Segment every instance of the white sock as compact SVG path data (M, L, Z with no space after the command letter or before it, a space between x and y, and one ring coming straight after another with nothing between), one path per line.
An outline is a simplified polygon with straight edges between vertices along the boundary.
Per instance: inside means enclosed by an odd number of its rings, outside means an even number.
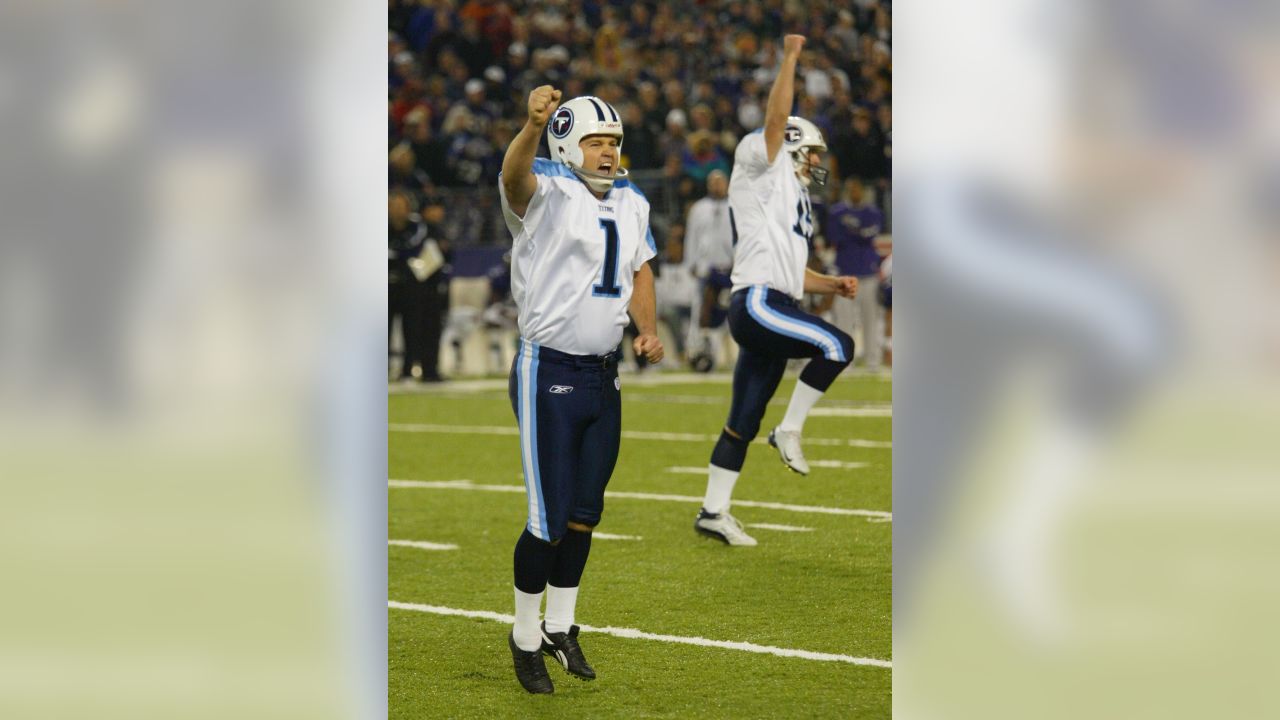
M576 601L579 589L578 587L562 588L548 584L546 592L547 599L545 617L545 624L548 632L567 632L574 623Z
M785 432L802 432L805 421L809 412L819 399L823 396L824 392L816 389L801 381L797 381L786 413L779 427Z
M707 491L702 508L708 512L717 514L728 511L733 488L740 473L728 470L710 463Z
M516 645L524 651L529 652L540 649L541 645L540 614L543 593L531 594L523 592L515 588L515 622L513 628L513 637Z

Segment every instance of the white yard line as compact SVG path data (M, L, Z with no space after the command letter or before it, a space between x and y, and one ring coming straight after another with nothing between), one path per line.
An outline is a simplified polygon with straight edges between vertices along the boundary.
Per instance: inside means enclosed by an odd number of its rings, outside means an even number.
M708 467L704 465L705 466L674 466L665 468L665 472L675 474L682 474L705 475L708 473Z
M892 520L892 513L883 511L815 506L796 505L772 502L741 500L734 499L733 505L743 507L753 507L803 513L860 516L888 522ZM525 488L520 485L491 485L475 484L468 480L438 481L426 481L391 479L387 482L391 488L413 489L445 489L513 493L525 493ZM704 497L699 497L669 494L617 491L606 491L605 498L634 499L702 504Z
M509 380L503 377L450 380L440 383L388 383L388 394L442 394L507 390ZM729 385L732 381L732 372L720 372L707 374L677 371L659 371L640 374L624 373L620 376L624 386L630 385L646 387L670 385L711 384ZM884 370L868 371L862 368L847 368L840 376L844 378L853 377L866 378L887 382L892 382L892 373Z
M815 528L765 523L747 523L746 527L787 532L812 532Z
M841 662L856 665L878 667L892 669L892 661L878 659L761 645L755 643L715 640L705 638L657 634L630 628L600 627L581 625L581 631L602 634L629 639L638 639L726 649L818 661ZM388 608L410 611L487 620L508 624L514 623L514 616L488 611L476 611L421 604L400 602L392 600L388 602Z
M809 460L809 464L814 467L850 470L853 469L859 469L867 467L869 463L861 462L850 462L831 460ZM705 466L673 466L665 468L666 473L679 474L706 475L709 467Z
M518 436L518 429L514 424L509 426L478 426L411 423L389 423L388 430L392 432L490 435ZM719 436L706 434L635 431L623 430L622 439L710 443L715 442ZM892 449L892 442L850 438L803 438L802 442L807 445L828 446L842 446L875 449ZM759 437L754 441L758 444L767 444L767 437Z
M830 400L823 400L821 405L810 410L810 415L841 417L892 417L892 405L883 403L869 404L865 402ZM716 395L679 395L640 393L624 394L624 401L647 403L700 405L716 405L728 408L731 403L731 396L722 394ZM790 401L789 397L776 397L767 404L771 406L787 406Z
M422 541L418 541L394 539L388 539L388 545L409 547L426 550L440 551L451 550L457 550L458 546L454 544L437 543Z
M867 417L892 418L892 407L827 407L819 406L811 409L809 415L820 417Z
M863 462L849 462L834 460L808 460L809 464L813 467L840 469L859 469L868 467L869 463Z
M593 531L592 534L593 538L607 540L616 540L639 541L644 539L640 536L605 533L606 532Z

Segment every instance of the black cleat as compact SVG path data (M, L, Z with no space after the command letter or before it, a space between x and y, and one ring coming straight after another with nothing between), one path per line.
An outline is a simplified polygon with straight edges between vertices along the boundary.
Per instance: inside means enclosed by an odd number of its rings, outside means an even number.
M546 668L544 660L540 651L524 651L516 645L513 635L509 635L509 645L513 658L516 677L522 686L527 692L537 694L549 694L554 692L554 687Z
M568 632L562 633L547 632L545 621L542 625L542 652L555 658L564 668L567 672L583 680L592 680L596 678L596 673L586 660L583 654L577 639L580 627L576 625L571 626Z

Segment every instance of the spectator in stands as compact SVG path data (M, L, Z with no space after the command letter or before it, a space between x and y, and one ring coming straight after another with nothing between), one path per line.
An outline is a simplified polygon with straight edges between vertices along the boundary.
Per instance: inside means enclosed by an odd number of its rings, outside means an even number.
M406 116L404 137L414 156L416 169L426 176L424 183L429 188L428 195L435 186L450 186L454 184L448 163L448 145L433 134L427 112L423 109L418 109Z
M832 143L832 149L841 177L848 178L873 179L887 176L887 164L881 139L873 124L870 111L865 107L858 107L853 110L851 127L846 131L836 133Z
M389 189L402 191L408 194L413 199L415 206L432 190L431 179L423 172L417 168L415 155L409 144L402 143L393 148L389 154Z
M388 318L389 348L396 321L400 322L403 350L398 379L403 380L413 379L415 371L420 377L424 350L424 337L425 325L419 289L420 283L411 268L410 261L418 258L424 253L428 230L416 212L416 202L411 194L399 189L393 189L389 195L389 266L388 289L389 309Z
M461 22L460 37L457 46L457 51L460 58L466 65L472 75L479 75L493 60L492 46L486 41L482 35L479 22L473 17L464 17Z
M685 253L684 236L684 226L678 223L668 229L662 260L655 282L658 316L670 330L676 347L678 358L682 363L686 358L686 336L689 335L693 305L697 291L697 282L694 278L688 257Z
M854 177L845 182L845 201L832 206L828 215L826 225L827 242L835 251L835 264L840 275L850 275L858 278L858 296L854 298L837 297L833 308L835 325L858 340L855 345L868 369L878 369L881 358L881 308L879 304L879 274L881 258L874 244L883 229L883 215L871 200L862 182ZM854 334L855 326L860 334Z
M661 167L662 159L659 149L659 134L644 119L644 113L641 105L636 103L626 103L621 105L616 105L622 114L626 135L624 150L627 160L628 170L643 170Z
M418 274L423 325L422 336L421 372L419 380L423 382L438 382L442 380L439 370L439 361L441 341L449 308L449 295L452 270L451 263L452 255L450 243L442 237L433 238L429 235L426 242L430 257ZM423 215L428 227L437 226L444 216L444 208L439 205L431 205L424 210Z
M684 174L695 182L697 187L703 186L711 172L718 171L726 174L730 168L729 162L717 144L717 136L710 131L703 130L690 134L687 146L682 156L682 169Z
M711 362L723 361L716 353L711 353L711 348L718 348L724 332L723 313L715 311L721 291L731 286L730 274L734 258L732 225L727 197L728 176L724 170L713 170L706 178L707 196L692 204L688 213L685 251L686 261L698 283L691 305L694 320L689 330L690 355L705 350Z
M627 123L626 162L652 203L656 226L683 220L689 204L701 194L710 169L689 141L698 130L715 132L714 144L728 160L741 137L763 125L763 86L772 82L778 67L781 30L806 28L809 33L799 100L804 113L827 130L834 178L860 177L877 192L888 223L889 160L891 153L891 14L888 0L818 0L808 3L703 3L686 7L663 3L528 2L524 0L389 0L389 149L405 143L414 157L414 172L399 172L392 184L424 197L445 192L449 200L442 236L462 242L507 242L500 216L476 218L484 209L483 186L472 179L491 175L494 148L505 147L512 133L485 119L515 116L532 88L546 83L602 97L616 107ZM468 92L469 81L482 78L483 93ZM473 188L477 196L461 195L449 188ZM449 116L459 105L468 108L467 116ZM691 160L692 176L686 175L685 159Z

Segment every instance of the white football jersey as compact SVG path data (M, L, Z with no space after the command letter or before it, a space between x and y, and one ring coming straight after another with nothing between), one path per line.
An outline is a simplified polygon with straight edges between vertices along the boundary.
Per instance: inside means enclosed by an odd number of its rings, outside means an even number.
M685 256L695 273L704 276L710 268L729 269L734 263L734 250L727 198L717 200L708 195L692 204L687 218L685 240Z
M649 201L629 181L619 180L603 199L597 199L568 166L543 158L536 158L532 168L538 184L522 220L510 209L500 178L499 189L505 221L514 241L511 266L512 295L519 309L518 324L521 336L531 342L574 355L601 355L616 350L628 321L628 310L635 274L657 252L649 224Z
M765 285L799 300L803 297L804 278L814 227L809 193L796 176L791 158L784 148L780 148L772 164L768 163L766 145L762 129L747 135L737 146L729 188L729 199L735 243L735 253L732 273L733 291L756 285Z

